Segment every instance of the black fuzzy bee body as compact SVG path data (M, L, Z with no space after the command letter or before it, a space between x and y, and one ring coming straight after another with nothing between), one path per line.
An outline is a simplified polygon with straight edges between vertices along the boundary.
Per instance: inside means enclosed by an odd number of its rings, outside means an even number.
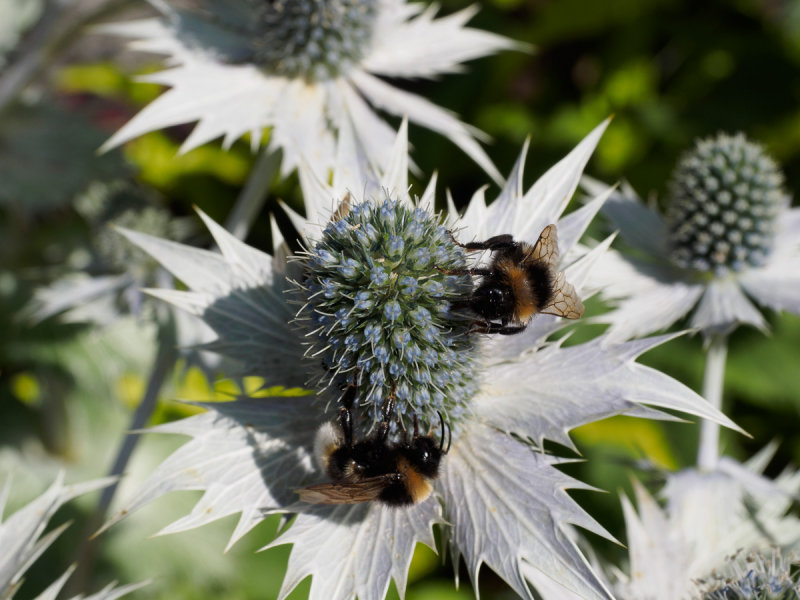
M298 490L301 500L311 503L330 504L348 504L372 501L379 501L391 506L403 506L418 503L428 498L432 491L432 482L438 475L441 460L450 448L444 449L445 424L442 418L442 439L438 443L431 435L420 435L416 430L411 438L404 432L396 443L388 440L389 422L394 408L394 399L390 396L384 409L384 418L374 434L358 441L353 441L351 409L352 398L344 402L339 423L326 423L319 429L315 442L315 452L320 464L332 482L314 485Z
M445 272L455 274L468 274L482 278L480 283L467 298L453 303L454 309L466 309L483 319L474 326L473 331L508 335L521 333L536 313L550 314L572 319L582 316L584 307L573 286L567 282L563 272L557 271L558 251L556 226L551 224L544 229L534 245L515 241L511 235L506 234L495 236L483 242L457 243L469 251L488 250L494 254L488 267Z

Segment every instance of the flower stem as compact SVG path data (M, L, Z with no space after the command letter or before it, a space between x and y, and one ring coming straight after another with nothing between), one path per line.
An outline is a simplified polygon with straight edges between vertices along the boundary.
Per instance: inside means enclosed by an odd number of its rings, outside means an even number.
M225 228L240 240L245 239L256 217L265 203L272 180L281 163L281 150L271 150L265 147L260 153L240 194L225 224Z
M727 335L716 335L711 338L707 351L706 365L703 383L703 396L714 408L721 409L725 367L727 351ZM700 469L709 470L716 468L719 456L719 440L720 424L704 419L701 424L700 437L697 462Z

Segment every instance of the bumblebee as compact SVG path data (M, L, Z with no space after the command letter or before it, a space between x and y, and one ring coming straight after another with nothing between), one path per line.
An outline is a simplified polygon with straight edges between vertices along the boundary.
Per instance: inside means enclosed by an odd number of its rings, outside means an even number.
M448 274L480 276L483 280L467 299L453 302L454 309L467 309L484 320L473 325L473 332L509 335L521 333L536 313L550 314L571 319L580 318L584 312L584 307L573 286L566 281L564 273L556 270L559 257L556 226L550 223L542 232L534 245L516 241L508 234L497 235L483 242L473 242L462 244L453 238L453 242L469 251L489 250L494 254L488 267L459 270L441 270Z
M399 441L393 442L388 440L391 419L394 412L394 391L388 398L383 409L382 421L374 434L359 441L354 441L352 423L352 401L355 394L355 384L351 384L341 402L343 404L338 423L325 423L318 431L315 441L315 455L332 482L314 485L297 490L301 501L317 504L348 504L377 501L396 507L409 505L424 501L432 493L432 482L438 475L441 458L449 451L452 436L448 426L448 444L444 447L446 426L443 417L439 413L442 429L441 440L437 442L431 435L420 435L415 417L413 438L409 439L407 432L403 432Z

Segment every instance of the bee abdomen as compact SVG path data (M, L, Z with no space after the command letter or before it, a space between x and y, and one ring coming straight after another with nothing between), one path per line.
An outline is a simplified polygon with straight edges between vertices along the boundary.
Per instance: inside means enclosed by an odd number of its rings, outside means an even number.
M550 266L540 261L536 261L526 265L525 270L525 277L530 298L530 303L534 308L534 313L538 312L552 301L555 294L554 285L555 283L553 270Z

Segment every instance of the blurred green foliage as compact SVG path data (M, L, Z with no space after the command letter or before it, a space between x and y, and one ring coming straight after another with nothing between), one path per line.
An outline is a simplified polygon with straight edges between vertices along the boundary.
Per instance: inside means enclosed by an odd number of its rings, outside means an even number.
M224 152L217 141L181 156L177 151L191 126L149 134L101 157L95 149L137 110L163 91L157 86L135 82L134 77L160 68L151 55L132 68L85 54L79 62L58 58L18 101L0 113L0 240L0 355L0 473L25 463L30 495L52 475L56 465L69 465L74 477L103 475L144 388L154 347L152 331L129 319L98 330L85 322L66 322L57 316L35 325L24 317L36 289L89 266L98 225L79 210L77 198L96 182L126 181L153 192L150 201L176 218L192 218L195 204L219 221L224 221L254 162L247 139ZM661 197L677 156L695 139L720 131L743 131L763 144L784 167L790 193L800 191L800 2L757 0L493 0L482 3L472 24L529 44L529 48L473 62L464 74L402 84L459 114L494 138L487 151L506 174L527 137L532 138L525 179L531 183L600 121L615 115L587 172L610 182L626 177L643 196ZM288 554L287 546L256 554L274 535L278 522L267 520L224 556L221 552L233 527L231 518L190 534L145 540L192 501L183 496L172 505L159 504L138 520L124 521L101 545L102 558L93 590L113 578L131 581L155 575L158 579L139 598L276 598ZM771 315L771 336L743 328L732 336L725 386L726 412L754 437L750 439L723 431L726 452L744 459L775 437L783 441L769 473L800 461L800 381L796 373L800 343L800 317ZM668 468L692 465L695 459L697 427L684 423L655 423L620 417L576 430L576 444L587 461L564 467L571 473L611 494L576 492L575 497L615 535L623 536L617 491L628 490L632 475L653 483L657 478L643 460ZM414 183L416 191L434 170L461 207L487 179L445 139L412 127L413 156L425 178ZM422 547L412 562L408 600L471 598L473 594L462 568L460 590L453 590L451 565ZM700 390L703 369L702 341L685 335L649 352L641 360ZM162 393L154 422L180 418L195 410L172 399L205 399L233 391L231 387L211 387L198 370L178 367ZM77 523L34 570L18 598L30 598L67 565L91 505L84 502L70 508ZM268 214L280 198L302 211L296 177L274 182L272 196L247 241L258 248L271 249ZM181 440L150 441L139 450L139 460L152 466ZM479 585L484 597L502 597L504 586L485 569ZM471 6L471 0L442 0L443 13ZM209 238L197 228L190 233L189 243L208 246ZM622 556L620 549L593 539L605 553ZM306 581L289 598L303 598L309 589ZM137 568L129 556L150 556Z

